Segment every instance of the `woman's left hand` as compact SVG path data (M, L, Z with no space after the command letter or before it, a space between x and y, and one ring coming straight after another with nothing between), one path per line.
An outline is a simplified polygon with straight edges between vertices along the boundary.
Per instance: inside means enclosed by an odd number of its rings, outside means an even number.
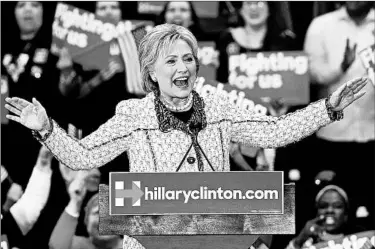
M348 106L353 102L363 96L366 92L362 91L361 93L360 90L368 83L369 79L366 77L361 77L352 80L339 87L331 96L329 100L333 108L333 111L340 111L344 109Z

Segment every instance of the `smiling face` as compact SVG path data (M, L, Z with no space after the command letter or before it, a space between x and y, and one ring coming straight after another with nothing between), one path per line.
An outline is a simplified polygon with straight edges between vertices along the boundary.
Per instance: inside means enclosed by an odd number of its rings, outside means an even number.
M175 98L184 98L188 97L192 90L196 79L197 69L196 62L193 54L192 49L186 41L181 39L178 39L168 48L164 52L161 52L154 66L154 70L150 73L152 79L158 83L161 94L168 99Z
M167 8L165 14L165 21L166 23L180 25L186 28L190 26L192 23L192 15L190 6L188 2L170 2L167 4Z
M36 33L40 28L42 24L43 20L43 8L41 3L39 2L18 2L15 8L15 16L16 20L21 32L21 34L25 34Z
M325 215L325 220L323 224L327 232L339 232L343 227L347 220L347 215L345 202L342 196L332 189L324 193L318 202L318 215Z
M99 16L105 18L111 22L115 24L116 24L121 21L121 17L122 13L120 7L120 3L118 2L97 2L96 6L96 10L95 13Z
M245 24L256 27L265 25L269 16L269 7L267 2L263 1L244 1L242 5L240 12L245 22Z

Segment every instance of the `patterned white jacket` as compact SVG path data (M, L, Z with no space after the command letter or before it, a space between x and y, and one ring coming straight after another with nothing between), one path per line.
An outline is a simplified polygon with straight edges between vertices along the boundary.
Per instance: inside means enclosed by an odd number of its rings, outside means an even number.
M119 103L114 116L94 132L81 140L76 139L70 136L53 121L53 127L51 133L43 139L38 139L54 154L57 159L70 168L76 170L99 167L109 162L122 153L127 151L130 163L130 172L174 172L178 170L183 172L206 171L229 171L229 151L230 141L242 143L255 147L272 148L280 147L298 141L315 132L321 127L331 123L324 100L320 100L296 112L279 117L260 115L250 111L241 109L230 103L223 95L212 95L202 98L195 92L197 99L201 100L206 126L195 135L182 131L183 129L169 125L165 113L160 113L160 109L156 108L155 93L149 93L145 98L126 100Z

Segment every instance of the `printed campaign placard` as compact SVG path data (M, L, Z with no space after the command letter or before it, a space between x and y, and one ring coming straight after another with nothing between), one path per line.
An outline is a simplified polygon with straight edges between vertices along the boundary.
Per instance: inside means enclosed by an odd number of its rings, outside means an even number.
M173 173L132 173L110 172L110 215L131 215L198 214L283 214L283 201L284 195L283 172L272 171L274 172L197 172L181 173L177 172Z
M371 246L375 246L375 230L370 230L372 231L367 231L359 233L348 235L341 239L332 240L315 244L309 247L308 249L328 249L347 248L356 249L369 248L367 247L363 247L367 240L368 241L373 245Z
M199 43L198 41L198 59L200 67L199 68L199 76L203 77L208 80L215 80L216 78L216 70L217 70L215 65L213 62L214 58L218 58L218 52L215 48L215 42L211 41L203 41L205 42L200 41Z
M121 56L121 52L116 38L121 29L125 26L122 24L117 26L104 19L99 17L92 13L64 3L58 3L56 9L53 25L53 40L51 48L52 53L58 54L62 47L67 47L74 61L82 65L86 70L93 69L101 70L108 68L109 60L116 60L122 67L122 71L124 68L124 64Z
M308 64L307 57L301 52L277 52L280 57L275 59L282 61L280 58L284 58L288 64L283 66L275 67L268 69L266 64L264 69L254 71L258 66L247 72L246 65L253 67L254 65L253 61L268 56L272 65L275 54L269 53L248 54L240 55L231 55L231 60L233 72L230 76L230 83L221 83L216 81L216 70L215 61L218 57L218 52L216 51L214 42L199 42L198 58L200 67L195 89L202 97L219 92L227 96L229 101L233 104L241 108L261 114L266 115L270 105L270 101L283 99L283 102L288 105L305 104L309 103L309 89ZM242 61L243 57L248 58L247 62L252 62L252 64L249 65ZM290 71L286 70L282 71L286 68L292 69ZM249 73L250 77L245 76ZM295 72L292 72L293 67Z
M368 76L372 82L372 83L375 87L375 44L371 46L366 48L359 52L359 55L367 71L368 75Z
M172 235L176 236L195 235L206 235L199 238L209 236L214 239L216 235L222 236L226 234L225 238L230 240L230 235L247 235L243 237L246 237L250 234L296 234L295 219L295 184L284 184L284 214L184 214L143 215L110 215L110 190L109 185L100 184L99 189L99 233L102 235L126 234L134 236L148 236L156 235L160 236L164 235L167 236ZM198 242L207 243L200 240L196 240L197 244ZM137 226L133 226L136 222Z
M232 55L229 56L229 74L228 81L231 86L235 87L239 91L243 91L246 97L251 99L257 103L266 101L283 99L284 103L288 105L297 105L309 103L309 86L308 63L308 57L304 52L298 51L281 51L277 52L263 52Z
M245 94L245 92L240 90L236 87L230 85L217 82L216 79L217 67L215 63L218 59L218 52L215 48L215 43L210 41L203 42L198 42L198 58L200 66L197 80L195 89L202 97L219 92L228 96L229 101L233 104L237 105L238 107L253 111L257 113L265 115L267 112L267 107L262 103L256 103Z

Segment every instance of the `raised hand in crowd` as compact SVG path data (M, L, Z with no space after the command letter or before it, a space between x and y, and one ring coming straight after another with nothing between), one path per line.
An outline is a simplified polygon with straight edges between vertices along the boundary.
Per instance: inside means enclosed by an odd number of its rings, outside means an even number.
M68 205L66 208L69 213L74 216L78 217L80 212L81 207L87 191L85 184L85 174L77 174L73 181L70 184L68 188L68 192L70 197L70 200Z
M112 78L116 73L121 72L121 67L120 63L114 60L110 60L109 63L108 68L104 70L101 71L100 74L103 81L106 81Z
M49 249L68 249L78 248L77 245L73 246L73 242L80 213L82 206L83 201L86 195L86 190L84 178L85 173L79 174L83 171L79 171L76 175L72 182L69 184L68 191L70 198L69 202L57 223L51 235L49 243Z
M323 222L325 218L322 214L320 216L313 219L307 222L302 230L299 234L295 239L294 242L294 246L297 248L302 248L302 247L306 241L310 238L316 238L324 232Z
M349 37L348 39L347 37L346 44L343 61L342 60L341 67L344 73L345 72L346 72L350 66L351 66L354 61L356 57L356 52L357 44L355 43L351 48L350 43Z

